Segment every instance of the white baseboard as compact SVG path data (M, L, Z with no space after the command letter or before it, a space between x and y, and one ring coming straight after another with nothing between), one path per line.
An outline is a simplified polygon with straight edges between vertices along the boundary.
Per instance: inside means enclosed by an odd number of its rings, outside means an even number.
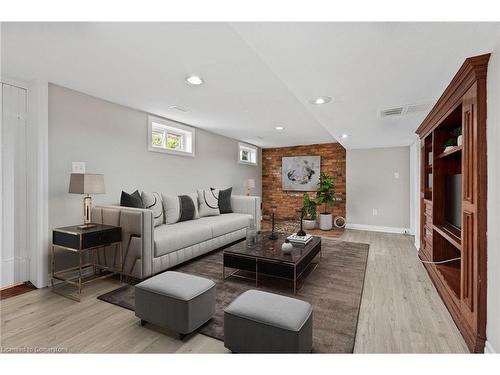
M484 351L487 354L497 354L497 353L489 341L486 341Z
M352 224L348 223L346 226L347 229L361 230L370 231L380 232L393 233L399 233L401 234L410 232L409 228L387 227L381 226L377 226L361 224Z

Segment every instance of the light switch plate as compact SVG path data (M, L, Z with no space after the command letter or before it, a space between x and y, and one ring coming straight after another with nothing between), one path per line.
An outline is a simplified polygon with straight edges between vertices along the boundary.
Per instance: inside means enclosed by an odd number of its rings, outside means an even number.
M378 214L378 210L374 208L372 211L373 216L377 216Z
M399 179L399 172L395 172L394 175L394 177L395 179Z
M72 162L72 173L84 174L85 172L86 167L85 162Z

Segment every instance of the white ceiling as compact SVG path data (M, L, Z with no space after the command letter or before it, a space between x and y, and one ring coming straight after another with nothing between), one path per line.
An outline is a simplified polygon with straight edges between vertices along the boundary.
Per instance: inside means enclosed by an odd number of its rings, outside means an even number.
M184 23L2 23L2 76L23 80L42 79L114 102L179 121L264 147L331 142L345 132L351 137L339 140L346 148L362 148L409 145L413 140L415 130L427 112L386 119L379 118L378 110L409 104L434 103L466 57L489 52L500 40L500 23ZM205 81L204 86L190 87L183 80L189 74L199 74ZM321 95L335 97L333 102L320 106L310 104L308 100ZM172 104L188 108L188 113L171 109ZM279 124L287 128L280 133L273 129Z

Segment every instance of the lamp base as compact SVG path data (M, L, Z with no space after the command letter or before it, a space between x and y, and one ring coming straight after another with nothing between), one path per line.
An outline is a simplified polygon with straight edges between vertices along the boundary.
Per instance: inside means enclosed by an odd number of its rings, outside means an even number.
M306 232L302 230L299 230L296 235L301 237L306 236Z
M83 229L92 228L97 226L96 224L88 223L90 224L85 224L78 226L78 228Z

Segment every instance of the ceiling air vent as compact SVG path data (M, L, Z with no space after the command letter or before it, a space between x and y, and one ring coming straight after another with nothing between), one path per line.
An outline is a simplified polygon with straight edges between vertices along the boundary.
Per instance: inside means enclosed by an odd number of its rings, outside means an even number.
M403 114L404 107L395 107L397 108L393 108L382 110L380 112L380 117L381 117L399 116Z
M427 111L430 107L430 103L423 103L419 104L413 104L397 107L386 109L380 111L380 117L382 118L386 117L401 116Z
M429 109L430 105L431 104L426 103L422 104L408 105L406 110L405 114L409 114L421 112L426 111Z

